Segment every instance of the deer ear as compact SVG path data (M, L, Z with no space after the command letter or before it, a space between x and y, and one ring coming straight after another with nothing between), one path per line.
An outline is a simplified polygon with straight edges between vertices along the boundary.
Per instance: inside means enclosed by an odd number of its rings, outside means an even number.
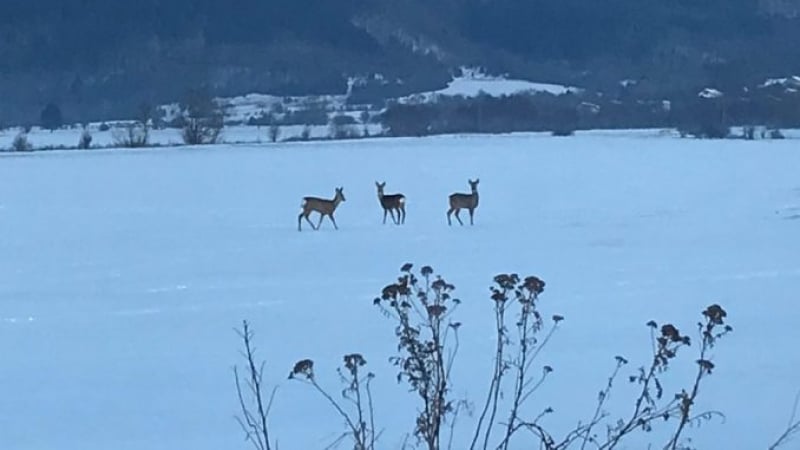
M479 178L476 178L475 183L478 184L479 182Z

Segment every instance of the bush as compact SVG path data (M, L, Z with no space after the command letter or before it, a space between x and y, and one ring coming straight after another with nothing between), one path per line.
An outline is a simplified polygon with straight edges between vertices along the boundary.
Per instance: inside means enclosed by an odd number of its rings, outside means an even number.
M681 136L688 136L700 139L722 139L730 136L730 127L717 122L706 122L708 123L703 123L680 127L678 130Z
M274 143L278 141L280 135L281 129L279 125L275 123L274 123L270 125L268 132L270 141Z
M18 133L12 142L10 150L17 152L23 152L32 151L34 146L29 142L27 132L23 131Z
M558 127L552 130L551 132L552 136L562 137L573 136L575 131L574 127L566 126L562 126L564 127Z
M93 140L91 133L87 130L89 129L84 129L79 140L78 147L80 149L89 149L91 146L92 138Z
M360 137L358 132L356 128L352 125L348 125L338 124L332 121L329 125L329 137L333 139L349 139L353 138Z
M784 139L785 137L781 130L779 129L773 129L769 130L768 135L770 139Z
M551 450L588 447L608 449L621 446L630 435L672 425L664 449L683 448L685 430L723 415L715 411L697 411L697 401L702 387L716 368L709 352L733 329L727 323L727 312L715 303L702 311L697 327L697 337L692 339L670 323L647 322L650 337L645 344L652 352L645 363L625 374L629 360L615 355L613 367L597 397L594 413L570 430L558 430L563 436L555 436L540 419L555 412L554 404L533 408L534 394L555 374L553 367L540 362L542 352L565 319L557 314L547 316L540 310L546 282L535 276L522 278L516 274L499 274L494 278L487 307L492 305L494 343L493 362L485 397L476 406L477 423L471 434L471 449L508 449L514 440L519 446ZM397 381L404 384L419 403L415 417L408 418L413 434L426 450L450 448L445 433L452 435L460 411L473 403L456 395L452 389L457 377L455 361L459 354L461 322L456 318L461 301L453 296L456 288L426 266L415 272L411 264L404 264L397 278L384 287L373 303L387 321L397 343L389 360L397 369ZM355 450L374 450L376 437L370 382L376 374L365 372L366 360L359 352L344 355L344 368L338 371L344 388L341 392L344 402L338 401L320 384L313 359L300 359L290 371L289 378L306 383L318 392L341 417L346 428L337 442L349 438ZM260 450L269 449L275 438L270 436L267 417L272 401L261 382L264 363L258 364L253 359L252 333L246 322L239 334L243 341L248 370L244 376L235 370L237 392L242 413L239 420L248 439ZM633 413L620 418L611 415L607 403L618 378L626 379L635 386L630 402ZM690 357L692 372L683 386L674 386L671 368L681 361L691 345L696 347L697 357ZM778 443L800 431L799 424L791 424Z
M182 137L185 144L190 145L201 145L214 144L218 142L223 128L223 122L221 116L213 116L211 117L190 117L185 119L182 131Z
M111 129L110 125L104 122L99 125L99 131L101 132L105 132L110 130Z
M137 121L118 126L112 130L112 137L115 145L120 147L131 148L138 148L147 147L149 144L149 126L145 123Z

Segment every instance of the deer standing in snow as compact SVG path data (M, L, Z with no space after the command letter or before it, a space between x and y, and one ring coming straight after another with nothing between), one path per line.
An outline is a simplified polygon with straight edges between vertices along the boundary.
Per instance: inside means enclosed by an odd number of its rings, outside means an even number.
M376 180L377 193L379 201L384 211L383 220L383 224L385 224L387 213L389 213L394 223L398 225L404 223L406 215L405 208L405 196L402 194L393 194L385 195L384 190L386 183L378 183ZM397 219L395 219L395 211L397 211Z
M340 203L346 200L343 193L343 186L335 189L335 195L333 199L326 199L315 197L304 197L301 206L302 209L298 217L298 231L300 231L302 219L305 218L314 230L318 230L321 225L323 218L327 215L330 219L336 229L339 230L333 215L336 209ZM319 221L316 228L309 218L309 216L314 210L320 214Z
M461 193L454 193L449 196L449 202L450 208L447 213L448 225L451 225L451 214L455 211L455 217L462 226L463 224L459 216L459 211L466 208L469 212L470 218L470 225L473 225L473 219L474 211L477 207L479 202L479 196L477 188L479 183L479 179L474 180L476 181L468 180L471 190L471 194Z

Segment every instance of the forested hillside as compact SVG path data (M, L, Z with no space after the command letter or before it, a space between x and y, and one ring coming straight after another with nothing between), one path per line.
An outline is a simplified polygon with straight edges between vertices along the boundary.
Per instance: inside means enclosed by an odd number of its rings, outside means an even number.
M657 94L712 84L722 88L800 72L800 54L794 47L800 36L800 0L432 0L241 0L230 2L202 0L4 0L0 26L0 121L31 121L48 101L60 104L68 121L124 116L140 103L172 101L189 88L205 85L217 94L230 95L256 91L286 94L342 93L350 76L383 75L368 88L376 95L396 95L443 86L453 69L461 65L482 65L492 72L505 72L517 77L607 89L623 79L639 80L643 88Z

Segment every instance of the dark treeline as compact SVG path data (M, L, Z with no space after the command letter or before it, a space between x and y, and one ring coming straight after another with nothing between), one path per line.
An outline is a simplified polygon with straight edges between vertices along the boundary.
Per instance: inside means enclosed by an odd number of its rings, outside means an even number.
M381 77L355 91L364 98L379 99L441 87L459 65L479 65L517 77L606 89L627 78L645 82L661 95L675 90L711 86L727 90L775 76L785 76L800 72L800 55L792 44L800 39L800 0L519 0L338 0L242 0L232 3L207 0L5 0L0 18L0 94L6 108L0 108L0 121L31 121L49 101L61 105L67 121L122 117L142 102L157 103L175 100L188 89L208 85L216 95L233 95L256 91L285 95L344 93L348 76L380 73Z
M390 105L381 118L391 136L418 136L454 133L498 133L524 131L549 131L563 136L582 129L655 128L676 128L685 134L700 137L725 137L730 126L755 126L773 129L800 127L800 92L762 89L740 95L709 98L686 94L677 94L669 100L644 99L639 97L611 97L594 94L573 93L558 95L546 93L493 97L485 95L474 98L444 97L433 103Z

